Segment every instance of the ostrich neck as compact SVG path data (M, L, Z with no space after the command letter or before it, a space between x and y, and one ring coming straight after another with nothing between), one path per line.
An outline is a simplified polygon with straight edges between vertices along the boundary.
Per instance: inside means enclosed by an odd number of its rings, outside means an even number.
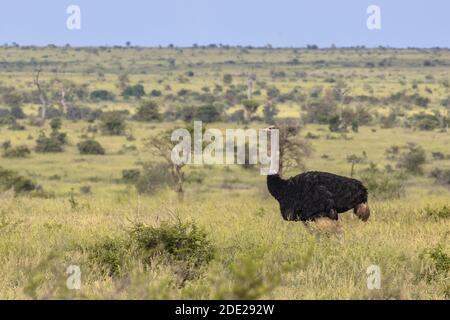
M277 199L279 198L280 194L282 194L284 190L284 188L286 184L286 180L282 179L279 174L274 174L276 175L267 175L267 186L269 191L271 195Z

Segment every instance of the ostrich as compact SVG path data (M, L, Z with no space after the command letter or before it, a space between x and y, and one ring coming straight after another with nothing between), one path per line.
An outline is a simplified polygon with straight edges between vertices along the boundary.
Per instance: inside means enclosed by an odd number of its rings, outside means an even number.
M313 221L322 217L326 217L336 221L338 220L338 214L353 209L355 215L363 221L367 221L370 215L370 211L367 203L368 199L368 194L367 190L361 182L357 180L329 173L323 172L312 171L299 174L286 180L281 178L279 174L267 175L267 184L269 192L279 203L282 216L286 221Z
M312 171L303 173L285 180L277 173L267 175L267 186L270 193L279 203L282 216L286 221L300 221L304 222L311 221L324 217L338 222L338 214L353 209L354 214L363 221L368 221L370 214L370 210L368 206L368 193L366 187L358 180L325 172ZM272 126L266 129L269 133L276 127Z

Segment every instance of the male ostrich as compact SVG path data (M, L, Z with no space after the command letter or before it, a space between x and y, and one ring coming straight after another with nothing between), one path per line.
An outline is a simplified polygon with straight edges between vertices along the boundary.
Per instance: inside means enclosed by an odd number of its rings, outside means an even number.
M338 220L338 214L353 209L355 214L363 221L367 221L370 215L370 211L367 203L368 199L368 194L367 190L361 182L357 180L329 173L312 171L303 173L285 180L277 174L267 176L267 184L270 194L279 202L281 213L284 219L288 221L313 221L322 217L327 217L333 220Z

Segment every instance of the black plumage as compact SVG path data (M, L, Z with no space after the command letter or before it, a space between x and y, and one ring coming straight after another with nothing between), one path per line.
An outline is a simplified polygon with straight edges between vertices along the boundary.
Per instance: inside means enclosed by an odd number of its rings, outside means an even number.
M358 180L329 173L323 172L312 171L303 173L285 180L278 175L267 175L267 184L270 194L279 202L281 213L284 219L290 221L307 221L314 220L321 217L327 217L334 220L338 220L338 214L353 209L355 214L362 220L365 221L369 218L370 212L367 204L368 198L368 192L364 185Z

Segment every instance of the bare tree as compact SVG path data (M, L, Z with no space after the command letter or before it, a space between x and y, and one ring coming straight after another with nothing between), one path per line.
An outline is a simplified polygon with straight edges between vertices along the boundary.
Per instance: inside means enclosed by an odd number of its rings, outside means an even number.
M40 77L41 70L40 67L34 75L34 79L33 80L36 87L38 91L40 101L42 106L41 107L41 114L39 120L40 124L41 123L45 122L46 118L46 113L48 104L47 100L47 96L41 85L39 77Z
M65 87L63 82L61 80L60 83L61 87L60 92L61 96L60 97L60 102L63 113L65 113L67 112L66 95Z
M250 100L252 99L253 95L253 89L254 83L256 80L256 74L250 74L248 77L248 86L247 99Z

